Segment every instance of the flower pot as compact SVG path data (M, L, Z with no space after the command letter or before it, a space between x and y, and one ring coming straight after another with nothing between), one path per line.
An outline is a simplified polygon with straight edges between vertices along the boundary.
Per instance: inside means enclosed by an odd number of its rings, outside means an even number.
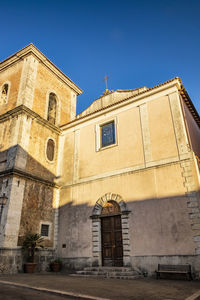
M61 264L59 263L51 263L50 267L51 269L51 271L55 272L59 272L61 269Z
M36 263L25 263L24 266L24 272L27 273L33 273L35 269Z

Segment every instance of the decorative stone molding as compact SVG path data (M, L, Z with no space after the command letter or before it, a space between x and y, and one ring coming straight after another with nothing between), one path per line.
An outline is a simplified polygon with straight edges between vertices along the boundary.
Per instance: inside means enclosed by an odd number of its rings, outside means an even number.
M117 202L119 204L121 212L126 212L128 211L127 204L125 203L120 195L112 193L106 193L106 194L98 199L93 209L92 217L99 216L101 214L101 210L102 208L107 202L112 200Z
M21 105L16 107L1 115L0 116L0 123L4 122L9 119L17 117L21 114L25 114L27 117L28 118L32 118L30 119L34 120L45 127L58 134L62 133L61 132L61 130L56 126L50 123L39 115L24 105L23 104Z
M92 250L93 254L94 262L96 265L101 266L102 264L102 258L101 251L102 253L101 236L101 217L100 219L102 207L104 207L108 201L116 201L120 207L121 213L122 234L123 246L123 260L124 266L129 266L130 264L130 247L129 224L129 215L130 211L129 211L126 203L122 198L120 195L112 193L106 193L106 194L98 199L93 209L92 216L91 215L92 223L92 240L93 246Z

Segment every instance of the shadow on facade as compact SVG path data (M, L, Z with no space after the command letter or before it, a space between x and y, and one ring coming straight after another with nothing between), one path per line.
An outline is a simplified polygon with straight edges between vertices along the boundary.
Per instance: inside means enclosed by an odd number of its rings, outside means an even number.
M19 210L21 210L21 218L18 242L19 247L22 243L22 239L26 232L40 232L40 226L42 221L48 221L51 225L53 229L54 226L54 210L52 205L53 203L53 189L56 176L50 171L26 152L23 148L18 145L15 145L7 150L0 152L0 173L1 193L4 194L9 198L8 211L11 201L18 201L19 205ZM52 231L50 240L45 240L45 246L49 247L53 247L53 230ZM15 195L15 199L12 199L13 195ZM20 204L20 203L22 203L22 208Z

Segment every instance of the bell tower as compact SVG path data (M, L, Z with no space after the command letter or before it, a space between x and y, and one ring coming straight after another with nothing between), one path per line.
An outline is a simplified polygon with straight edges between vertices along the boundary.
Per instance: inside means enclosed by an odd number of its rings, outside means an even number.
M59 177L60 152L61 132L60 126L66 124L74 119L76 115L76 97L83 91L76 85L49 60L32 44L24 48L0 63L0 198L8 200L2 205L0 225L0 247L15 248L21 245L23 237L27 232L40 233L45 233L45 245L48 247L56 247L56 241L57 206L59 198L59 192L56 182L56 178Z

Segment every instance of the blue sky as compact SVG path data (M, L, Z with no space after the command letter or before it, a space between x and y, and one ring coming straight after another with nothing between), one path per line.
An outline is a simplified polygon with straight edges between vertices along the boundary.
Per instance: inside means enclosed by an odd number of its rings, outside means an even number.
M177 76L181 77L182 81L199 113L200 110L200 0L194 0L168 0L153 0L95 1L84 0L64 1L60 0L11 1L1 1L1 11L0 26L1 30L0 51L0 61L32 42L37 47L84 91L78 98L77 112L81 111L102 94L105 89L104 76L108 75L108 88L113 90L120 89L131 89L143 86L151 87Z

